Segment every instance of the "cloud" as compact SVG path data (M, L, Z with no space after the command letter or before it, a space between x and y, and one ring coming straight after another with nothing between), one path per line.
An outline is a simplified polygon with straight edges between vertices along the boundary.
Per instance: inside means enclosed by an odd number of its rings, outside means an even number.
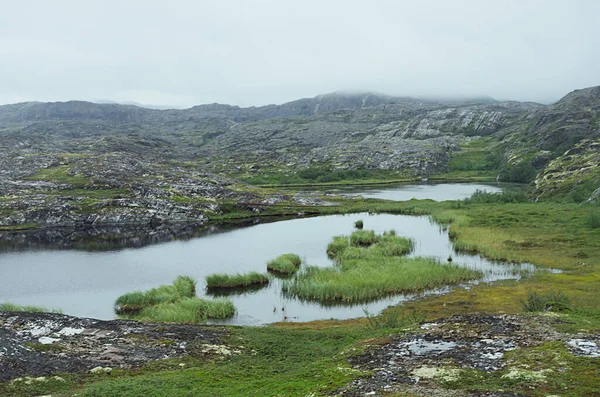
M555 100L573 89L600 84L600 23L600 1L582 1L541 0L492 2L473 0L375 1L367 2L354 0L254 1L115 1L89 2L57 0L51 2L30 0L15 2L0 0L4 12L0 17L0 101L31 100L105 99L162 105L185 106L216 102L246 105L276 103L338 90L371 90L390 94L419 96L486 95L508 99L543 101Z

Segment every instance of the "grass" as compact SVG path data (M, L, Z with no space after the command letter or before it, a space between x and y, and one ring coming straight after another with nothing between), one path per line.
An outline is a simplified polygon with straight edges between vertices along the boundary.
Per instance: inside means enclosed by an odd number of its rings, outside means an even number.
M501 192L494 193L480 190L476 190L470 197L463 200L463 204L476 204L519 203L528 201L528 197L526 193L522 190L516 190L505 190Z
M235 308L231 301L224 299L205 300L196 297L196 283L192 278L185 276L180 276L170 285L166 285L143 292L137 291L123 295L115 301L115 312L122 317L145 321L192 323L200 323L209 318L227 318L233 316L235 312Z
M58 309L49 309L42 307L25 305L25 306L18 305L11 303L0 303L0 311L15 312L27 312L38 313L42 312L53 313L62 313L62 311Z
M70 174L71 166L69 165L61 165L38 170L37 172L23 179L32 180L51 181L59 183L65 183L70 184L76 186L83 186L89 184L89 179L81 175L75 174L74 175Z
M544 293L539 293L535 291L528 291L527 299L520 302L525 312L563 311L570 309L570 298L560 291L551 290L551 291Z
M396 236L396 232L392 230L385 232L381 235L375 235L375 231L365 230L359 230L352 233L349 237L345 236L336 236L328 246L326 251L328 256L333 259L339 258L344 254L348 259L348 255L359 254L363 251L357 250L352 248L368 247L377 244L374 249L368 252L375 252L383 256L399 256L407 254L413 250L414 244L414 240Z
M267 269L268 271L278 275L290 275L295 273L298 271L301 264L301 259L298 255L289 253L281 255L267 263Z
M364 224L363 220L360 220L356 221L354 225L356 229L360 229L359 230L363 229L364 225Z
M336 266L331 268L307 267L293 279L284 283L283 287L284 293L306 300L325 303L332 302L358 303L371 301L392 295L402 293L416 292L441 286L455 284L481 277L481 273L449 264L441 264L432 258L406 258L402 256L411 251L414 244L412 240L397 236L390 232L378 236L372 231L356 231L349 237L338 235L328 247L328 255L336 260Z
M255 272L249 272L251 273L233 275L223 274L212 274L206 277L207 290L208 289L242 288L250 286L265 285L269 284L269 278L267 275Z
M174 303L184 298L191 298L196 296L196 282L191 278L187 276L178 276L172 285L164 285L144 292L140 291L124 294L117 299L115 303L115 312L118 314L125 314L139 311L146 307L166 303Z
M428 321L465 313L521 313L529 292L537 291L540 295L552 290L568 295L570 311L558 313L552 326L569 333L598 332L600 327L600 229L589 228L590 206L568 203L537 202L505 203L472 203L458 208L455 202L416 201L401 203L378 202L374 200L341 201L339 207L318 209L321 214L365 211L420 215L431 215L433 219L447 220L455 242L487 257L534 263L539 266L564 270L559 274L540 272L518 282L507 280L490 284L481 283L468 289L458 288L447 294L420 299L405 303L406 318L410 319L414 309L417 318L427 316ZM329 320L306 323L285 323L264 327L228 327L231 336L224 342L243 352L221 361L214 361L189 357L173 360L162 360L131 371L114 370L111 376L91 378L84 375L64 376L67 382L37 383L33 385L0 383L0 395L25 396L50 394L61 397L76 394L83 396L183 396L196 395L219 396L300 396L333 394L334 390L365 374L349 368L346 359L351 352L360 353L362 348L404 328L401 308L397 313L344 321ZM445 383L443 387L468 393L503 390L525 395L594 396L600 388L599 359L574 356L562 342L550 342L505 353L507 368L491 373L474 370L463 370L457 380ZM533 384L527 381L502 378L510 369L521 366L530 370L553 369L544 383ZM341 240L341 250L348 256L375 249L378 243L368 247L349 247L347 236ZM185 368L178 367L181 362L187 363ZM369 326L369 318L376 322Z
M216 319L223 319L232 317L235 313L235 308L232 302L226 299L221 298L210 300L195 298L184 298L176 302L170 303L164 303L143 308L141 311L134 316L135 320L157 322L188 323L201 323L209 318Z

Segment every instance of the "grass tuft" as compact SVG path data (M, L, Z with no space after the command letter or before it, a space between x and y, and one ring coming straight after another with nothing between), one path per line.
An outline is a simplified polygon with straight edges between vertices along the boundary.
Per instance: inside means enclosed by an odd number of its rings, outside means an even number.
M570 299L563 292L552 290L546 293L539 293L535 291L528 291L527 298L525 301L521 300L521 304L525 312L537 312L552 311L557 312L570 310Z
M268 285L269 281L269 277L267 275L255 272L249 272L251 273L233 275L223 274L213 274L206 277L207 289L223 289L240 288L252 286Z
M199 323L209 318L224 318L231 317L235 312L235 308L229 300L217 299L213 301L196 298L196 281L186 276L180 276L170 285L166 285L143 292L137 291L123 295L115 301L115 312L123 317L146 321L194 323Z
M356 229L362 230L364 226L364 222L361 220L357 220L359 221L356 221L354 225Z
M58 309L49 309L42 307L25 305L25 306L18 305L8 302L0 304L0 311L15 312L24 312L39 313L43 312L52 313L57 313L61 314L63 312Z
M301 259L298 255L294 254L283 254L267 263L267 269L268 271L278 275L289 275L293 274L297 272L301 264Z

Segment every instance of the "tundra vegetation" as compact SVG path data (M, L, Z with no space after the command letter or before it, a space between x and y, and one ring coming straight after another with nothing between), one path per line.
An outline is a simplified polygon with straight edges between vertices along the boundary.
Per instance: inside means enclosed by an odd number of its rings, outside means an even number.
M532 263L541 268L561 269L561 273L539 271L520 281L504 281L491 284L481 283L468 289L456 288L450 293L407 302L404 309L392 308L378 315L367 314L367 318L343 321L330 320L307 323L283 323L262 327L232 327L226 343L232 348L239 348L240 354L216 360L193 356L184 359L158 361L132 370L115 370L110 377L94 375L64 375L65 382L25 383L5 383L0 385L0 395L23 396L50 394L54 396L69 396L74 393L84 396L156 396L165 395L182 396L201 391L206 395L263 396L328 395L352 381L370 375L352 367L347 359L362 354L370 346L385 342L390 336L419 331L417 324L467 313L520 314L530 310L547 310L556 306L557 297L565 296L568 309L552 313L558 319L549 324L546 317L532 311L523 318L550 333L555 331L593 337L600 332L600 228L591 228L589 221L590 214L599 210L597 204L549 201L536 202L472 198L464 201L433 202L428 200L392 203L375 200L339 200L337 207L318 207L318 213L326 214L363 211L429 216L447 226L455 246L463 246L490 259ZM526 396L555 395L589 396L600 389L598 358L574 356L565 342L558 340L509 351L501 361L508 366L492 375L476 370L464 370L456 377L440 381L440 388L446 394L456 390L468 393L499 393L506 390ZM381 240L369 246L355 246L345 238L335 238L327 249L337 246L329 255L349 259L354 255L373 254ZM535 373L545 369L554 371L541 382L532 380ZM123 304L139 304L144 293ZM464 332L477 332L480 326L476 324ZM515 368L529 368L527 372L513 373ZM404 260L409 258L383 256L384 259ZM542 296L540 305L534 296Z

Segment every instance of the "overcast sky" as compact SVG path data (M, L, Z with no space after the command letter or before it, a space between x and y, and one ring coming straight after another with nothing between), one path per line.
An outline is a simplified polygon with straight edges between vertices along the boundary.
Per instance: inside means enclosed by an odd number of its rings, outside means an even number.
M297 0L134 1L0 0L0 104L24 101L105 100L180 107L216 102L245 106L284 102L334 91L372 91L401 96L462 96L487 95L495 98L552 102L572 90L600 84L600 0L429 0Z

